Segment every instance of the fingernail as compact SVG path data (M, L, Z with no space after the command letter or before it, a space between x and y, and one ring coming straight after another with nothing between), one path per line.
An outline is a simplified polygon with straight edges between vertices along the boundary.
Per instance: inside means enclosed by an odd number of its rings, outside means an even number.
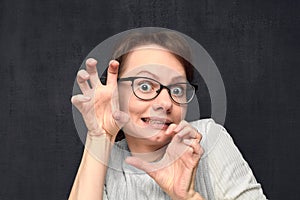
M111 60L109 63L109 65L112 65L114 61L115 60Z
M166 134L172 134L170 133L174 132L175 126L176 128L176 125L172 123L172 125L171 123L166 131Z
M93 58L89 58L88 57L87 62L91 63L97 61Z

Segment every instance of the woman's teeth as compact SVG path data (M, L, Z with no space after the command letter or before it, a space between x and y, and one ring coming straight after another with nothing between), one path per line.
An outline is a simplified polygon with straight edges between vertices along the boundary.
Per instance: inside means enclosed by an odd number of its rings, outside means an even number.
M161 121L154 120L150 120L149 123L153 125L154 124L165 124L165 122Z
M168 125L171 123L167 123L166 120L161 120L146 118L142 118L143 121L152 125L159 124L159 125L164 124Z

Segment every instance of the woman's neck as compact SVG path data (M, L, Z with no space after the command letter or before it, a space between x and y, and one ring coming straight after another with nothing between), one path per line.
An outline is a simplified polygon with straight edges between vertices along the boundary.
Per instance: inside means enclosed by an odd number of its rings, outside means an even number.
M168 143L166 144L149 144L149 140L148 142L147 139L143 138L138 138L125 134L125 137L127 141L128 147L130 151L133 156L138 157L148 162L153 162L161 159L165 153L166 148Z

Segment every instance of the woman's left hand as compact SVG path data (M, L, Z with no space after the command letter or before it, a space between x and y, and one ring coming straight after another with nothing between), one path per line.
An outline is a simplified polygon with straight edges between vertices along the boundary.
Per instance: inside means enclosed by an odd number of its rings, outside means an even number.
M203 199L194 189L195 185L195 178L198 165L200 159L203 153L203 149L200 145L200 141L202 137L200 133L187 122L182 120L178 125L171 124L165 134L175 134L167 148L165 153L163 157L160 161L150 163L143 160L137 157L128 157L126 160L127 163L132 165L144 171L149 174L166 193L173 199Z

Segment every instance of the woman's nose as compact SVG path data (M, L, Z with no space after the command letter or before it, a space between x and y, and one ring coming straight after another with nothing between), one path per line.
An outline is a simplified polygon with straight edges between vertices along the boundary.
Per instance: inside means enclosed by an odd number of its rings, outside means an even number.
M162 90L159 95L155 98L155 103L154 101L153 108L154 110L158 110L160 109L165 111L166 112L170 112L171 109L173 105L173 102L167 90L168 89L162 89Z

